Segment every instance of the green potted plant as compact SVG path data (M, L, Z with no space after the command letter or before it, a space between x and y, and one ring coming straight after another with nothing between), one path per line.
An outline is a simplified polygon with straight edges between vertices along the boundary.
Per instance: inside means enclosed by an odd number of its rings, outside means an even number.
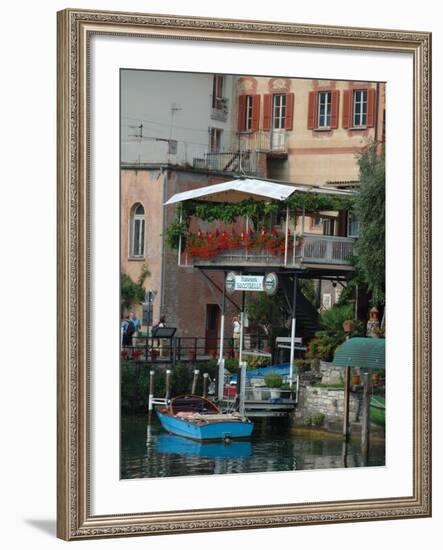
M271 399L276 399L280 398L281 388L283 384L283 379L281 375L275 372L270 372L265 375L264 380L267 387L271 389L270 394Z

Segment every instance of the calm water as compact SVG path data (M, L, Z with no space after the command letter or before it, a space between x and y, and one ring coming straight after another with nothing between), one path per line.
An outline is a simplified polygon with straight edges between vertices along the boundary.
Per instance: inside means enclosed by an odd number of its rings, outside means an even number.
M250 440L227 443L219 442L199 443L183 438L167 434L161 427L154 414L150 425L146 416L122 416L121 478L168 477L176 476L273 471L284 471L364 466L358 443L351 442L345 446L341 440L320 438L317 432L315 439L306 435L301 436L291 433L286 422L281 419L256 419L253 436ZM372 444L367 466L381 466L385 464L384 444Z

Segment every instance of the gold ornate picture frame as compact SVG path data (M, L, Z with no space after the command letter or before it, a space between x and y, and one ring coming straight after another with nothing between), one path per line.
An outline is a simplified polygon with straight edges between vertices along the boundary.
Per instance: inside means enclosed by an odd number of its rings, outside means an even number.
M431 34L423 32L320 26L270 22L223 20L188 17L91 11L70 9L58 13L58 474L58 536L66 540L136 535L148 535L378 520L426 517L431 515L431 204ZM402 497L362 499L181 510L140 511L130 514L117 512L107 515L94 515L91 510L91 461L89 453L91 436L90 401L90 364L91 328L90 298L91 168L89 164L90 138L90 40L96 35L133 38L175 39L205 42L286 46L409 54L413 60L413 238L410 244L413 254L413 350L412 365L413 405L412 494Z

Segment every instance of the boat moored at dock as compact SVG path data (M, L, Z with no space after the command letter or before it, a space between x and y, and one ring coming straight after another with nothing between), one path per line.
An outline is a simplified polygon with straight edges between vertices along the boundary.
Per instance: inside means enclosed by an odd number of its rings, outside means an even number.
M251 421L237 413L223 413L214 403L203 397L192 395L186 395L173 398L168 405L155 408L162 427L169 433L196 440L226 440L251 437L254 425Z

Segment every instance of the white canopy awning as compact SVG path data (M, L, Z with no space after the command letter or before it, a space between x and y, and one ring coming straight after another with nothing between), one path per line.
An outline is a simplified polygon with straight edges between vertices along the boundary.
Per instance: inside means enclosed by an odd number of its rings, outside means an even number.
M175 194L164 204L168 205L190 200L197 200L213 202L234 203L249 199L264 201L275 200L283 201L295 192L311 192L333 195L352 195L353 191L331 188L316 187L308 185L288 184L281 184L270 181L248 178L243 179L238 179L199 188Z

